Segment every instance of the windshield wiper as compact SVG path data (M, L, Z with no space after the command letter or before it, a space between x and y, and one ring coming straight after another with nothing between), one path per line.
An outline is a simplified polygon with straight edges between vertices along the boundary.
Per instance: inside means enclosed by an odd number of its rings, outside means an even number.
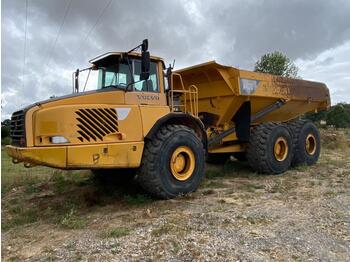
M112 87L117 89L125 91L125 87L122 87L118 85L110 85L102 87L104 88L108 88Z

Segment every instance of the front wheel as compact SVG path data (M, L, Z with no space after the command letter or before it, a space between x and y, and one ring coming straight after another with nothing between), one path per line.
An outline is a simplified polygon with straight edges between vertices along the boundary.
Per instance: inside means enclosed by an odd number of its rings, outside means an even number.
M196 190L204 176L205 170L205 152L201 141L193 130L185 126L179 125L168 125L160 128L157 134L150 140L145 141L145 146L141 163L136 179L143 188L152 195L159 198L166 199L172 198L182 194L190 193Z

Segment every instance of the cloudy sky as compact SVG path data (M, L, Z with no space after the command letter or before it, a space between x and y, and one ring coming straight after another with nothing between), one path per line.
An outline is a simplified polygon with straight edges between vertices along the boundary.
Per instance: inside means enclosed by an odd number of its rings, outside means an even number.
M109 51L124 51L140 43L144 38L148 38L151 53L165 58L167 64L176 59L175 67L179 68L211 60L215 60L220 63L246 69L253 69L255 61L265 53L277 50L286 53L299 67L299 74L302 78L325 82L330 89L333 104L339 102L350 102L350 0L331 1L327 0L235 0L207 1L122 0L1 0L1 6L1 89L2 119L8 118L13 111L30 103L71 92L71 72L77 68L88 67L88 59ZM95 84L90 81L89 85L92 89Z

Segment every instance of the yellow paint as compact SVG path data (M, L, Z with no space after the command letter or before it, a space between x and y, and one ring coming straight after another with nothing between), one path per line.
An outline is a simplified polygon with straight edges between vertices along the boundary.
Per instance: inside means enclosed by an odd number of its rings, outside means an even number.
M33 127L33 123L35 123L35 117L34 112L36 112L39 108L39 106L34 106L28 110L25 116L25 122L26 138L26 142L28 147L34 146L34 140Z
M285 160L287 158L289 150L288 144L285 138L283 137L278 137L276 141L275 140L274 149L274 156L276 160L280 162Z
M11 146L6 146L6 150L9 155L13 158L22 162L26 162L39 165L43 165L52 167L61 168L66 168L66 147L60 146L62 147L28 147L22 148Z
M305 144L306 152L310 155L314 155L316 151L318 145L317 144L316 139L314 135L310 133L306 138Z
M139 107L141 108L140 109L142 121L142 127L144 136L148 136L147 135L150 130L159 119L166 115L170 112L170 110L168 106L149 106L143 105Z
M91 105L79 104L77 105L63 105L44 108L36 112L35 117L34 131L35 137L35 146L52 146L52 144L49 140L50 137L55 136L63 136L69 140L71 145L77 145L86 144L87 141L82 141L78 138L82 136L77 131L81 129L78 125L80 124L78 120L79 117L76 112L80 109L90 109L109 108L113 110L120 108L125 108L130 110L127 117L125 119L117 121L118 127L118 132L113 132L104 136L102 142L99 138L96 141L91 139L88 144L94 144L110 142L111 143L116 142L143 141L141 116L139 107L136 105L101 104L93 104ZM95 118L91 118L91 121L95 123L99 122ZM112 118L110 121L114 121Z
M196 165L194 153L193 152L189 147L185 146L179 146L173 153L170 162L170 168L171 172L175 179L176 179L180 181L184 181L190 178L192 175Z
M120 143L95 145L73 146L38 147L30 147L22 148L11 146L6 146L7 153L13 158L21 162L25 162L59 168L65 169L66 168L90 168L135 167L139 167L143 150L144 142L135 142L133 143Z
M218 64L214 61L205 63L176 71L181 76L185 86L192 85L196 85L198 89L199 102L198 100L199 112L208 112L219 115L219 119L215 125L222 126L230 122L232 117L244 101L251 101L252 113L253 114L274 103L281 98L287 103L284 106L259 120L259 122L272 121L279 121L284 122L295 118L307 112L323 109L329 107L330 103L329 91L324 84L296 79L283 78L271 75L241 70L231 67ZM248 94L242 94L240 80L241 79L258 80L257 88ZM290 85L296 86L291 89Z
M223 145L213 148L211 148L207 151L210 153L229 153L240 152L244 152L246 148L244 144L237 144L235 145Z
M207 131L208 135L225 131L233 126L232 118L242 104L250 100L252 115L281 99L287 103L285 105L253 123L256 124L267 121L285 122L307 112L316 111L330 106L329 92L324 84L297 80L290 80L266 74L251 72L217 64L213 61L176 71L171 80L172 86L170 91L164 91L163 59L155 57L150 58L158 63L159 85L160 93L146 92L126 92L118 90L102 90L81 93L38 103L27 111L25 116L26 148L7 147L7 151L12 157L28 163L63 168L101 168L136 167L140 165L143 149L144 138L159 119L172 112L181 112L190 114L196 118L200 112L207 112L217 116L217 121ZM223 144L209 150L210 153L229 153L246 151L245 144L232 144L237 142L236 134L231 134L223 139ZM179 180L187 176L189 171L184 175L182 170L187 170L187 159L192 159L191 154L184 149L174 156L173 170ZM78 112L95 109L100 112L104 111L111 115L108 122L113 131L106 131L100 115L94 116L91 112L91 118L83 119L86 123L82 125ZM257 83L250 93L242 93L241 79L250 79ZM51 142L51 136L62 136L70 141L65 144L58 145ZM284 156L280 143L276 147L277 156L281 152L281 160ZM174 96L176 92L179 97L178 101ZM311 145L313 141L309 140L305 142ZM84 138L82 133L90 133ZM311 154L314 149L309 146ZM118 119L114 118L115 113Z
M74 168L72 167L83 168L106 168L131 167L129 168L138 167L140 164L143 150L144 142L135 142L133 143L118 143L98 145L71 146L67 147L67 167Z

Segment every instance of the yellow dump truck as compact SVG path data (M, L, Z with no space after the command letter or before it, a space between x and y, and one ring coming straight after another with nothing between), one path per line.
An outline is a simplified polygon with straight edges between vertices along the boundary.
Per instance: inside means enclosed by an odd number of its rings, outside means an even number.
M233 156L242 161L247 161L256 172L280 174L293 165L306 164L311 165L317 162L320 152L320 139L318 130L312 123L298 120L302 114L328 108L330 104L329 92L325 84L246 71L219 64L213 61L174 71L170 65L167 69L162 59L149 54L147 40L128 52L110 52L89 61L92 66L84 70L98 70L97 90L79 93L79 69L73 75L73 94L36 103L14 113L11 119L11 129L12 145L5 147L15 163L23 162L25 167L40 165L63 169L89 169L101 173L113 170L118 176L118 169L136 170L136 179L144 189L154 196L167 199L196 190L204 176L206 162L222 162ZM142 52L135 52L139 48Z

